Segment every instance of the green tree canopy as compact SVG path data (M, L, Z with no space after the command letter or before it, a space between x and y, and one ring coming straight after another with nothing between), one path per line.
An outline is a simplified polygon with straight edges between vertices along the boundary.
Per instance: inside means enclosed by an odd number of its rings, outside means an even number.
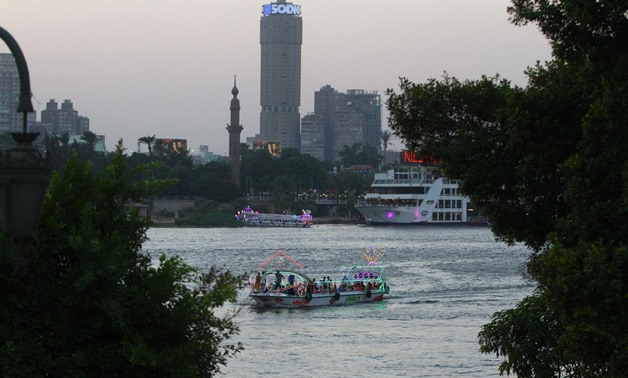
M615 0L579 1L513 0L509 11L515 24L536 23L552 44L554 60L528 69L528 85L524 88L515 87L498 77L462 81L448 76L417 85L406 79L401 80L400 93L390 90L387 105L390 111L391 127L411 149L440 159L446 176L463 180L462 188L490 219L496 237L509 243L523 242L535 251L528 265L529 274L538 282L535 292L513 309L500 312L480 332L481 351L505 357L499 371L523 377L548 376L597 377L622 377L628 369L628 240L628 132L625 113L628 97L627 62L628 2Z
M370 145L363 146L359 143L355 143L350 147L345 145L339 153L340 159L340 163L347 167L353 165L370 165L374 168L377 168L382 158L377 152L377 148Z
M168 376L187 377L214 376L229 357L241 349L241 345L224 343L230 336L238 332L230 314L220 317L213 313L213 309L236 299L240 277L212 269L205 273L198 272L178 258L161 256L157 263L141 250L149 223L148 219L139 215L133 204L154 191L161 183L153 181L141 181L133 184L122 149L119 143L116 152L106 170L96 173L74 153L63 172L55 174L48 190L38 244L29 248L15 244L0 236L0 375L7 377L53 376L57 377Z

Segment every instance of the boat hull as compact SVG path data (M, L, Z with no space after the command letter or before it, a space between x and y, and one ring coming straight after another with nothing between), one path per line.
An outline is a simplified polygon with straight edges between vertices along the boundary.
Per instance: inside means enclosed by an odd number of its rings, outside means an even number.
M356 210L358 210L369 223L374 224L419 224L430 223L426 215L421 215L421 210L417 207L394 207L386 208L388 207L365 206L356 206Z
M276 293L254 294L250 294L249 297L256 301L260 305L266 307L280 307L284 308L307 307L315 307L353 304L367 302L382 301L387 293L379 291L370 293L358 291L343 292L322 294L314 294L310 297L302 296L298 296Z

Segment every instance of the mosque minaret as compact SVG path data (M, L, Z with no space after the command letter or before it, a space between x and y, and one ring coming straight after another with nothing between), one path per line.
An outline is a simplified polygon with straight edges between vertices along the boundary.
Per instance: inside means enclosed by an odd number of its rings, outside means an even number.
M229 161L232 177L232 182L239 187L240 181L240 135L243 127L240 123L240 102L236 95L240 94L236 84L236 78L234 75L234 85L231 92L233 96L231 100L230 109L231 113L230 118L230 124L227 125L227 129L229 134Z

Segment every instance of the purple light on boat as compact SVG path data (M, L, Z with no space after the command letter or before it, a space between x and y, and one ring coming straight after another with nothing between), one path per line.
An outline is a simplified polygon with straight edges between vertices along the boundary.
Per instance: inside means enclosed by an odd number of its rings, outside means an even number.
M392 219L394 215L394 213L392 212L388 212L387 214L387 218L390 219Z

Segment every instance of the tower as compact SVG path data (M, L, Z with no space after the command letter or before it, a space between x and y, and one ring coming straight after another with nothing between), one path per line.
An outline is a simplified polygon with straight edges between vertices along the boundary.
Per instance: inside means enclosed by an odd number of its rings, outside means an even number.
M276 3L267 4L262 6L262 16L260 22L261 63L260 124L260 131L261 137L269 141L278 142L284 147L300 149L300 116L299 112L301 83L301 56L302 30L301 7L283 0L277 0Z
M230 124L227 125L227 129L229 134L229 160L232 176L232 182L239 187L240 169L240 135L243 128L239 123L240 121L240 102L236 95L240 94L236 84L236 79L234 76L234 85L231 92L233 96L230 106Z

